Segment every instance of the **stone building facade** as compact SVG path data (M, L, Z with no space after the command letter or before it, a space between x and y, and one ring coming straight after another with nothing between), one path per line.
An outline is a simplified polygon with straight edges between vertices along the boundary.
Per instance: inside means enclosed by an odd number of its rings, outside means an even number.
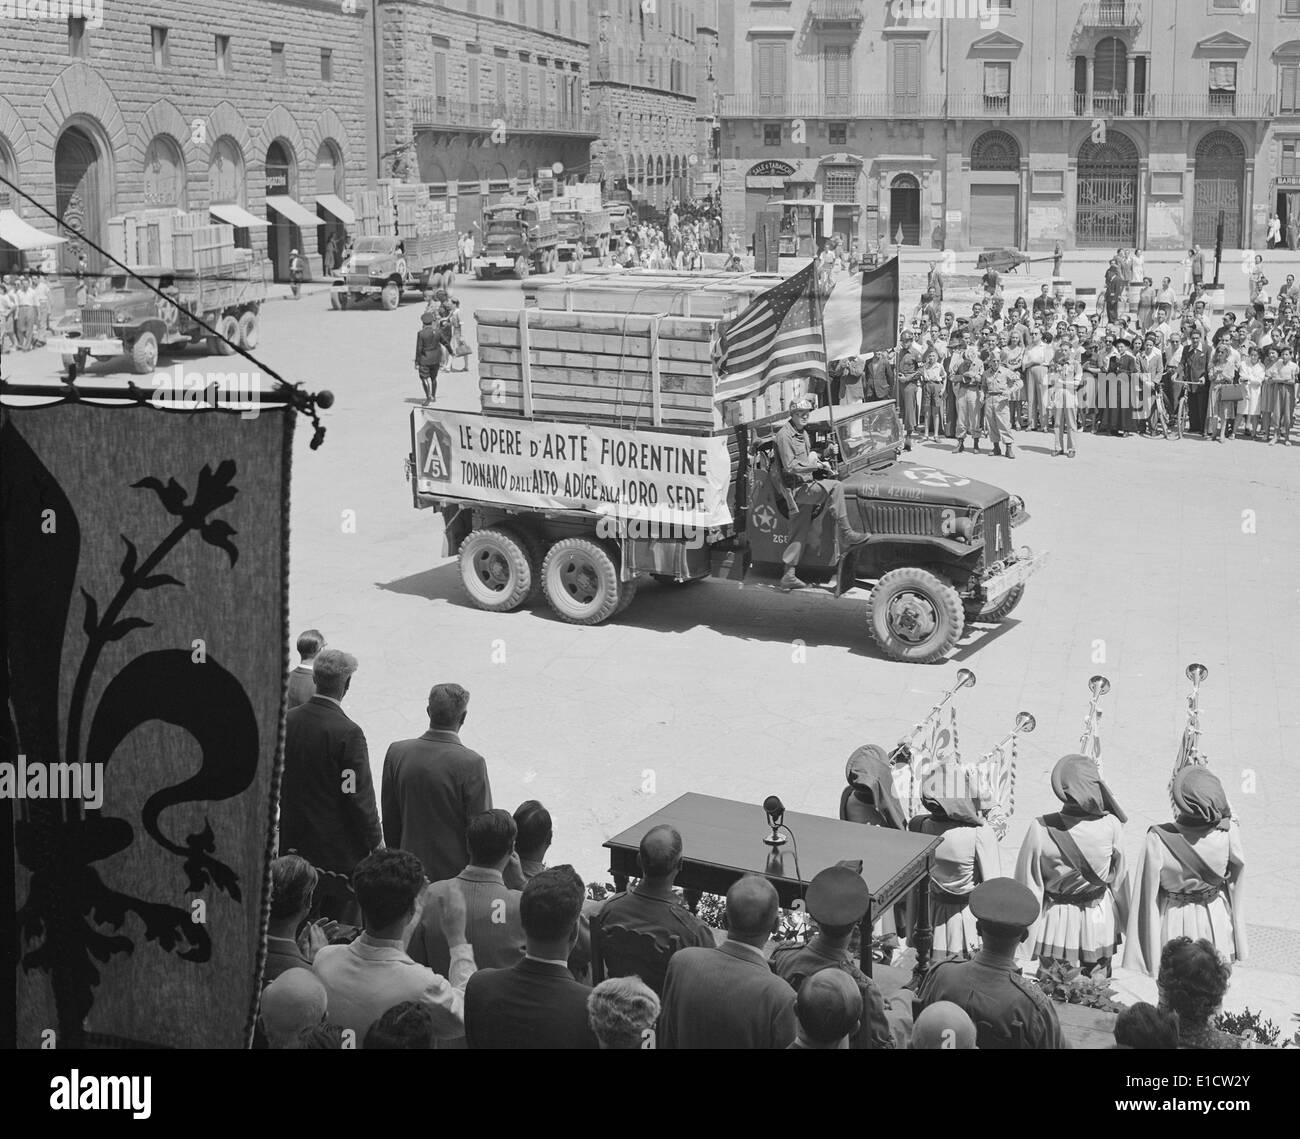
M536 183L544 196L553 192L561 179L586 177L595 130L588 89L589 29L587 0L379 0L382 118L379 128L381 167L389 174L396 160L398 174L431 184L433 195L447 198L456 208L459 230L472 230L484 207L503 194Z
M695 4L686 0L590 0L591 38L592 108L600 134L591 149L592 173L612 188L630 184L654 207L663 207L670 199L691 197L693 175L703 173L698 121L698 80L697 12L716 3Z
M125 210L170 206L197 211L215 206L248 225L237 230L239 242L271 255L278 274L285 270L291 247L315 254L341 223L322 197L342 199L364 183L374 164L367 148L373 96L369 0L234 0L198 5L118 0L101 6L99 27L84 18L15 18L3 22L5 65L0 69L0 174L100 245L106 240L106 219ZM32 226L53 232L56 224L2 184L0 206L13 209ZM75 264L79 242L60 247L65 268ZM286 200L281 211L267 204L267 196ZM99 267L97 254L87 251L91 267Z
M1090 0L993 0L991 8L960 0L872 2L857 0L736 0L722 36L731 70L721 100L723 203L728 227L750 235L758 209L779 198L810 197L826 201L826 225L854 244L904 244L960 250L1005 246L1039 250L1096 247L1187 248L1193 241L1212 246L1222 214L1225 248L1263 247L1270 213L1300 224L1300 3L1295 0Z

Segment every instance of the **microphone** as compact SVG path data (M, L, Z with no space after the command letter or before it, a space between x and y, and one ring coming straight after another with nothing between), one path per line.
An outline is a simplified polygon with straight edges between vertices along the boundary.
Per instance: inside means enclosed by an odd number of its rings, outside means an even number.
M785 837L778 832L783 822L784 812L784 806L779 797L772 795L764 799L763 808L767 817L768 824L771 828L771 834L763 839L764 843L774 848L782 846L786 843Z

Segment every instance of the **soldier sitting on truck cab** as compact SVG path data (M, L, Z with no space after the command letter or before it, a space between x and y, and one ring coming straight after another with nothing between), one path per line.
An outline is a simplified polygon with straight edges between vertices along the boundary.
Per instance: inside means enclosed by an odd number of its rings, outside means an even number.
M810 397L795 400L790 409L790 419L775 435L777 473L791 509L791 535L781 559L786 567L778 587L786 591L806 587L795 572L814 510L819 503L825 503L834 522L841 547L844 551L867 542L869 535L852 529L848 522L842 484L835 478L816 478L819 473L834 472L834 468L812 450L806 427L815 403Z

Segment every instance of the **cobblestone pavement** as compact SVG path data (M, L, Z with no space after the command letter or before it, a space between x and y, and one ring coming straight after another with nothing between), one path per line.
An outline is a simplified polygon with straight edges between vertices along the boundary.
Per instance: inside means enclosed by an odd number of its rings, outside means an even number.
M977 672L978 686L957 696L962 755L971 760L1005 734L1022 707L1037 716L1038 728L1020 747L1016 809L1003 857L1008 873L1028 820L1055 805L1047 779L1054 761L1078 746L1090 674L1105 673L1112 683L1101 721L1105 774L1128 813L1127 854L1134 859L1148 824L1169 818L1166 786L1184 722L1185 664L1197 659L1210 669L1202 694L1204 745L1240 816L1248 858L1248 910L1260 929L1261 968L1239 968L1229 1003L1262 1006L1284 1026L1300 1004L1300 908L1293 868L1300 772L1286 745L1296 738L1300 642L1297 636L1298 447L1082 437L1078 459L1053 458L1047 435L1024 434L1016 459L953 453L951 444L921 447L911 457L1024 494L1032 517L1017 538L1052 555L1009 622L969 633L946 666L911 666L884 660L868 639L862 604L711 583L684 590L648 584L624 615L597 629L566 626L544 606L500 616L473 609L461 591L455 562L441 557L441 521L413 508L402 468L409 446L409 411L420 391L411 361L421 305L333 312L318 293L267 307L259 356L289 379L336 393L324 447L312 453L305 424L296 435L292 503L292 628L316 627L361 660L346 707L367 732L376 778L388 742L422 732L428 686L455 679L474 693L463 738L487 757L498 805L540 798L556 816L552 862L572 861L588 880L604 875L604 839L689 789L757 803L775 792L791 810L834 815L849 751L863 742L894 743L951 684L959 664ZM465 283L458 290L470 335L475 308L520 306L517 282ZM459 410L478 407L474 370L442 376L439 403ZM39 352L4 358L14 380L56 376L58 358ZM236 360L189 357L184 366L229 372Z

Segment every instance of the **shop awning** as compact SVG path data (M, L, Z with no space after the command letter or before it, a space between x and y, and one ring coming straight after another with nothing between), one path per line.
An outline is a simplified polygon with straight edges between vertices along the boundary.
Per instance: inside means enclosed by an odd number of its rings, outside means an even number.
M45 233L28 224L12 210L0 210L0 240L19 250L29 250L46 248L66 242L66 238Z
M316 198L316 206L323 209L345 225L351 225L355 223L356 219L354 211L336 195L317 193Z
M237 228L268 227L270 223L259 218L235 204L211 204L208 211L220 220Z
M277 211L284 218L297 226L314 229L321 224L321 219L315 214L309 211L291 197L278 195L267 195L266 204Z

